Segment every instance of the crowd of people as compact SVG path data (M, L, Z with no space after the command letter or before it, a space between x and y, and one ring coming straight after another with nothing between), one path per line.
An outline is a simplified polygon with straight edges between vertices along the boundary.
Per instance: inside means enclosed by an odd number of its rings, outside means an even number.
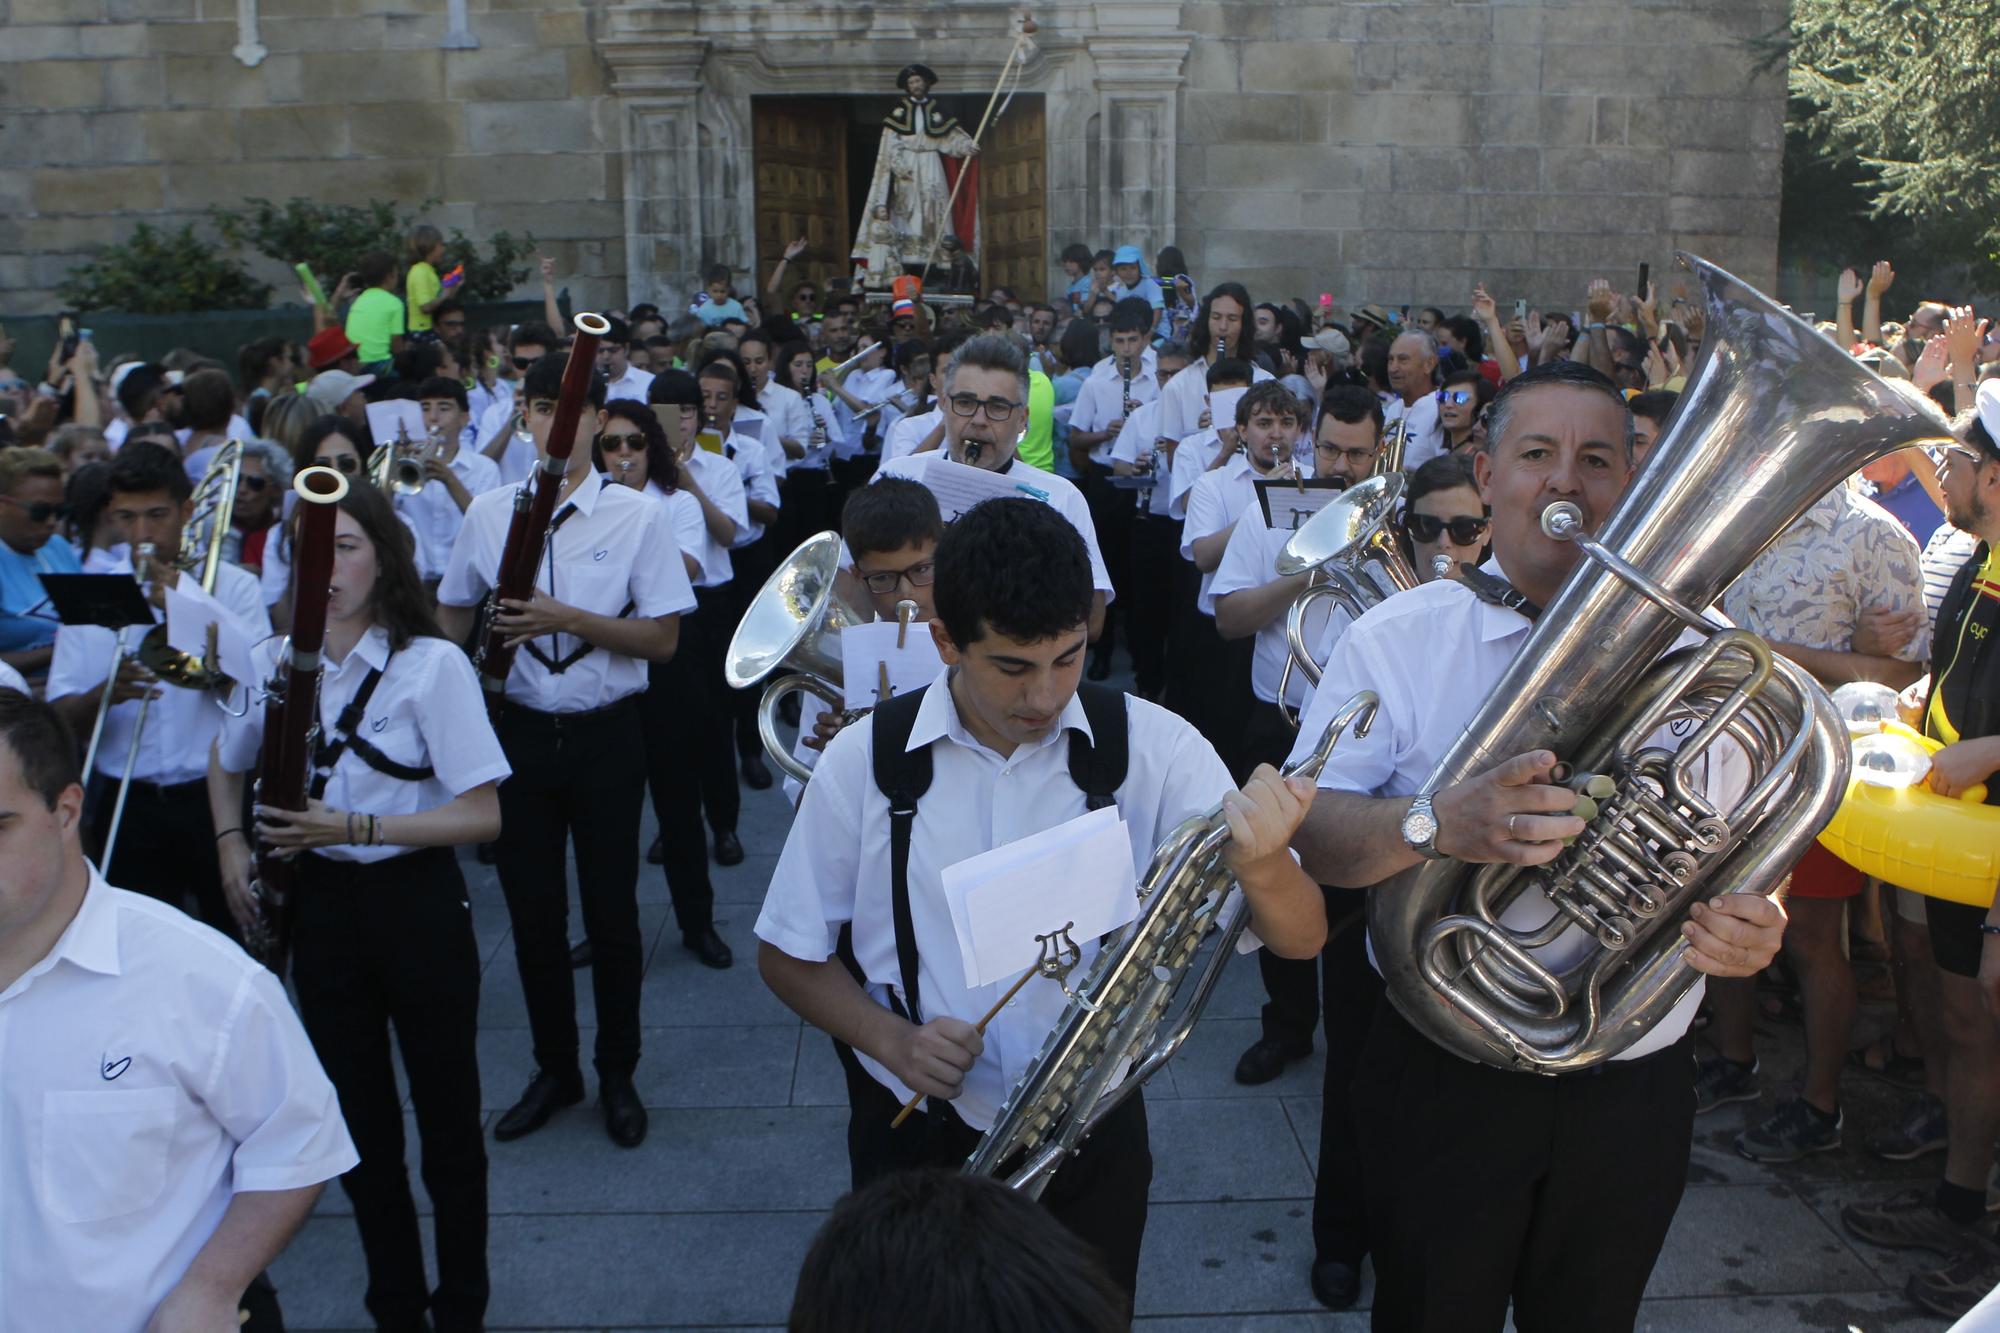
M765 983L835 1043L848 1083L853 1186L807 1260L794 1328L1027 1327L1118 1327L1129 1321L1152 1172L1142 1093L1125 1099L1031 1210L925 1171L964 1162L1064 1006L1060 990L969 982L942 886L944 868L1115 803L1139 870L1180 820L1222 809L1268 1001L1235 1079L1262 1084L1322 1043L1327 1054L1310 1289L1329 1308L1352 1306L1371 1258L1379 1329L1629 1326L1681 1195L1695 1116L1764 1097L1754 1034L1759 1013L1803 1024L1806 1078L1734 1141L1760 1163L1844 1148L1843 1078L1886 1077L1909 1090L1902 1115L1862 1129L1862 1150L1893 1161L1940 1155L1938 1183L1844 1209L1853 1237L1938 1256L1909 1294L1933 1314L1961 1315L2000 1280L1989 1193L2000 1089L2000 917L1866 878L1818 847L1792 868L1785 906L1748 894L1695 907L1687 961L1709 977L1648 1036L1591 1074L1548 1079L1471 1064L1437 1047L1387 1003L1362 918L1368 887L1431 856L1533 866L1586 827L1546 751L1433 792L1424 784L1577 560L1537 524L1556 498L1601 524L1668 428L1709 333L1701 294L1591 283L1572 308L1471 292L1463 311L1257 299L1225 275L1197 284L1179 251L1068 246L1054 302L1008 292L885 303L794 274L797 241L756 291L717 266L688 308L610 311L564 470L545 470L571 336L545 259L543 320L474 329L438 231L426 226L309 297L311 334L146 361L67 335L30 378L0 346L0 845L0 1047L0 1200L38 1222L0 1264L25 1326L56 1326L82 1301L117 1329L276 1324L266 1268L335 1175L352 1200L378 1328L482 1328L488 1302L487 1169L475 1048L479 975L459 850L498 871L529 1016L535 1073L492 1137L517 1141L584 1097L575 975L594 989L596 1102L613 1143L642 1143L640 866L661 866L684 947L704 966L729 969L708 867L741 863L741 789L773 786L753 691L725 681L729 640L771 572L814 533L836 530L859 597L935 647L936 680L855 717L793 694L795 818L755 930ZM1886 323L1894 271L1843 274L1825 332L1862 364L1933 399L1954 421L1949 447L1893 453L1831 490L1736 577L1719 608L1828 686L1878 681L1936 743L1930 785L1953 796L1999 773L2000 333L1967 309L1925 300ZM1313 574L1286 572L1271 483L1354 485L1386 473L1403 481L1389 534L1416 583L1358 617L1320 602L1304 621L1320 679L1294 667L1287 615ZM263 682L280 666L294 602L299 470L342 474L308 809L258 804ZM171 600L213 602L253 647L243 678L182 680L127 632L62 619L44 575L129 575L162 620ZM258 851L294 860L292 997L239 949L259 928ZM561 488L532 597L496 600L516 494L533 476ZM1381 711L1310 783L1277 774L1364 687ZM414 1111L437 1242L429 1278L410 1190L392 1032ZM1855 958L1893 963L1895 1027L1857 1045ZM967 1288L898 1280L1013 1233ZM520 650L490 711L470 655L490 630ZM1000 474L1019 496L956 507L954 468ZM234 479L226 525L203 524L221 475ZM1032 1231L1050 1217L1092 1246L1078 1253ZM571 853L582 929L567 921Z

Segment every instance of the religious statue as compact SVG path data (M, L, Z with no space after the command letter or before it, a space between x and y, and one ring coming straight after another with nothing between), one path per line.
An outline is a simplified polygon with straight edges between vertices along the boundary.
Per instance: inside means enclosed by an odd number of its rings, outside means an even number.
M885 118L873 177L863 211L863 222L850 256L864 267L863 284L868 290L885 290L905 269L919 271L938 255L941 238L952 234L967 253L978 254L976 143L955 118L943 113L928 96L937 76L925 65L913 64L900 71L896 82L904 94L895 111Z

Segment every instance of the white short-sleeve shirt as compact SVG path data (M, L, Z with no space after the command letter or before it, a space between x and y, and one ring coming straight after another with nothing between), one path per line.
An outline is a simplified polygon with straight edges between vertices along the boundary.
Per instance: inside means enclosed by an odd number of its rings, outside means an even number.
M408 815L434 809L485 783L503 780L512 772L487 716L483 695L469 660L456 644L441 638L420 635L392 654L386 631L376 626L365 633L341 661L325 658L319 692L319 722L328 745L337 741L337 722L371 671L382 671L355 733L391 761L412 768L432 767L433 775L415 782L378 772L348 746L326 774L324 802L338 810L386 816ZM254 702L241 716L228 716L214 749L223 769L243 773L257 765L264 732L265 709ZM316 850L327 859L354 862L383 861L412 849L393 845L333 845ZM285 640L272 636L253 650L260 680L272 676Z
M1032 467L1017 456L1002 473L1008 477L1021 479L1047 495L1047 502L1057 509L1082 535L1087 549L1095 590L1104 592L1108 603L1114 595L1110 579L1099 550L1093 521L1082 493L1064 477ZM878 478L890 476L923 482L930 460L947 456L941 449L881 463L874 475Z
M676 541L682 553L695 559L700 567L700 573L693 581L696 587L708 586L713 582L727 582L731 571L727 548L714 540L707 528L703 509L692 493L682 488L669 492L650 480L642 492L664 506Z
M733 521L738 539L724 547L721 561L704 558L702 576L697 586L710 587L727 583L734 574L728 558L728 549L745 541L750 524L747 508L747 494L741 472L732 461L719 454L696 448L678 464L684 474L689 475L713 504Z
M899 418L885 434L881 455L883 461L911 456L917 452L918 447L943 420L942 408L934 408L924 413Z
M628 363L626 370L618 379L607 381L605 400L625 399L644 404L654 375Z
M1248 507L1255 506L1255 474L1246 455L1239 451L1221 466L1204 472L1192 486L1186 502L1181 551L1182 556L1193 561L1193 542L1222 531L1238 521ZM1213 586L1218 570L1202 573L1197 607L1204 614L1213 616ZM1311 468L1300 468L1302 475L1311 476Z
M139 780L168 785L197 781L206 775L209 746L226 718L214 692L162 684L147 709L132 775ZM64 625L58 633L44 695L51 701L95 690L110 676L117 650L117 631L97 626ZM272 629L256 576L234 565L218 565L214 596L244 627L253 640L269 635ZM123 774L141 707L139 700L128 700L109 707L95 761L96 771L116 780ZM134 625L127 636L128 655L138 647L144 629ZM127 561L118 572L129 574L132 566Z
M394 496L395 507L416 535L416 563L423 578L440 577L465 516L442 480L430 480L416 494ZM474 498L500 485L500 467L490 458L460 447L448 465Z
M1175 447L1168 480L1169 515L1177 519L1186 519L1189 497L1196 483L1211 470L1211 465L1223 446L1219 433L1210 429L1198 432L1184 439Z
M1118 371L1115 357L1098 362L1079 387L1069 420L1069 429L1090 432L1105 430L1113 421L1128 420L1141 406L1159 400L1160 389L1152 369L1154 354L1148 348L1128 385ZM1098 464L1108 466L1113 456L1114 436L1093 448L1089 457ZM1134 410L1128 414L1125 404L1128 393Z
M535 585L554 599L597 615L653 618L690 611L696 603L664 508L631 488L607 483L602 474L589 472L554 512L561 525L547 541ZM504 694L509 701L541 712L562 713L598 710L646 688L647 662L595 646L562 671L555 672L524 644L514 655ZM516 487L501 487L478 497L470 507L437 594L441 605L476 607L494 585L512 516ZM550 635L532 641L546 657L560 664L585 645L569 635Z
M1199 419L1205 410L1208 392L1207 379L1210 363L1205 359L1198 358L1173 377L1162 392L1162 436L1183 439L1200 431ZM1260 366L1252 365L1252 383L1259 383L1274 377Z
M724 443L724 456L736 466L746 495L746 525L732 544L732 549L740 549L758 540L765 532L765 525L747 516L747 501L756 501L776 507L780 505L779 474L771 469L767 451L760 437L733 430Z
M1211 585L1211 605L1230 593L1258 588L1278 577L1274 563L1292 532L1268 528L1263 522L1261 510L1252 505L1235 526ZM1287 634L1287 611L1282 611L1257 629L1254 639L1251 682L1256 697L1267 703L1278 703L1278 685L1291 654ZM1346 610L1335 606L1330 598L1318 598L1306 611L1303 640L1309 644L1323 644L1330 634L1338 634L1349 620ZM1304 671L1293 670L1284 702L1294 709L1303 709L1314 695Z
M1012 981L969 988L941 880L944 867L1086 813L1085 797L1069 776L1067 731L1090 729L1082 705L1073 695L1049 736L1004 758L970 736L951 701L948 670L929 687L910 734L910 747L931 744L934 777L914 817L908 872L923 1016L979 1020ZM872 779L873 725L866 722L843 729L820 757L771 881L755 930L759 938L793 957L818 963L834 956L840 925L852 922L852 945L872 998L882 1004L903 990L892 922L887 803ZM1127 697L1129 768L1115 799L1129 831L1135 870L1142 878L1158 842L1183 819L1211 811L1234 785L1212 748L1189 724L1160 707ZM1056 985L1033 980L986 1027L984 1048L953 1107L973 1128L988 1129L1005 1097L1063 1012L1068 1001ZM861 1054L862 1066L900 1099L911 1093L873 1057ZM1096 949L1089 944L1076 975L1088 969Z
M164 903L109 886L94 870L78 913L47 955L0 996L0 1326L10 1330L90 1328L95 1333L139 1333L213 1233L236 1192L295 1190L337 1177L358 1162L336 1095L278 980L225 937Z

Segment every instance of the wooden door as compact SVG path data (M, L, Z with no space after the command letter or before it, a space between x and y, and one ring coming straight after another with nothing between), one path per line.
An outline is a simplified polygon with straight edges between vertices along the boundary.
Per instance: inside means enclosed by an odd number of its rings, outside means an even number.
M757 232L755 288L762 297L764 285L790 242L803 235L810 244L806 252L787 267L787 284L811 277L825 293L829 280L849 273L846 186L847 109L838 102L792 98L756 98L752 104Z
M981 164L983 255L980 274L985 290L1006 285L1024 302L1044 302L1049 266L1046 237L1046 162L1044 101L1041 95L1016 95L1006 112L989 127L979 160Z

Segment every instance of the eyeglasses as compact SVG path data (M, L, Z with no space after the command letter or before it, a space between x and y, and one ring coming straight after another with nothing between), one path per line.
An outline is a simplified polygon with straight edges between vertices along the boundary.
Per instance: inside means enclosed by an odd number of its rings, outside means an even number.
M893 592L905 579L912 589L931 586L934 581L935 561L922 561L903 570L883 570L859 575L864 583L873 594L886 595Z
M640 433L618 433L606 432L599 435L597 442L603 450L613 450L628 449L634 451L644 451L646 447L646 437Z
M1379 447L1347 449L1341 449L1325 444L1315 445L1317 453L1332 458L1337 458L1345 461L1350 470L1364 470L1371 466L1378 454Z
M511 359L513 367L517 370L526 371L533 363L533 359L514 355Z
M1426 543L1436 542L1447 530L1453 543L1459 545L1471 545L1485 533L1490 523L1489 518L1464 516L1447 519L1436 516L1412 512L1405 516L1405 525L1413 540Z
M52 520L65 520L70 516L71 510L67 504L46 502L25 502L11 496L0 496L6 503L22 510L30 521L37 524L46 523Z
M359 458L351 454L314 457L313 465L331 467L351 475L359 472L361 465Z
M954 394L947 400L954 414L961 417L971 418L983 409L988 420L997 421L1006 419L1025 404L1000 398L983 399L971 394Z
M1474 391L1463 389L1441 390L1438 395L1438 401L1442 404L1462 406L1472 401L1475 396Z
M240 487L252 491L262 491L267 486L268 477L245 474L239 474L238 483Z
M1962 459L1967 466L1976 467L1992 462L2000 462L2000 454L1989 453L1962 445L1954 444L1941 449L1941 463L1955 455Z

